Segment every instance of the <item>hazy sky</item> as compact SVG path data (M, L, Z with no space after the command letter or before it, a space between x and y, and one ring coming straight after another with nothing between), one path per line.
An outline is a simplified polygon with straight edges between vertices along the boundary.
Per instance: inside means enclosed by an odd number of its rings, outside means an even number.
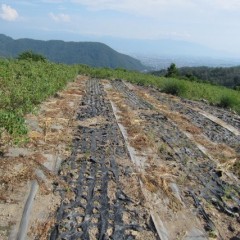
M97 40L101 37L109 37L143 39L179 39L202 44L209 47L234 53L240 54L240 0L71 0L67 1L63 0L46 0L34 1L19 0L15 1L11 0L0 0L0 32L8 35L14 38L19 38L26 37L38 39L57 39L79 41L91 39L92 40Z

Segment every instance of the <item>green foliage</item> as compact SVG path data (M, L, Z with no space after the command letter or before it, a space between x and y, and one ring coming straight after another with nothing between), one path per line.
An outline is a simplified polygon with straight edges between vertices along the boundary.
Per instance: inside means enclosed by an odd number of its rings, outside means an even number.
M162 91L168 94L170 94L174 95L179 96L183 95L186 89L186 88L185 84L179 81L169 80L169 81L164 83L164 85L162 89Z
M23 135L27 133L27 129L24 123L24 121L23 117L16 113L15 112L0 110L0 126L5 128L9 133L15 136Z
M237 100L234 96L227 94L223 95L220 98L219 104L217 104L221 107L226 108L231 108L235 106L233 105L236 105Z
M229 88L235 88L240 85L240 66L224 68L220 67L215 68L203 66L201 67L186 67L178 68L178 75L176 75L178 78L185 79L193 81L222 85ZM164 76L168 73L167 70L159 70L161 71L156 71L152 72L153 75L160 76Z
M64 87L68 81L73 80L76 75L78 70L76 66L69 66L61 64L54 64L49 62L22 60L21 61L15 60L0 59L0 129L4 128L11 134L16 137L26 133L26 129L23 118L24 114L34 111L34 110L38 104Z
M31 51L26 51L21 53L20 53L17 58L19 60L24 60L35 61L39 61L46 62L47 60L44 56L40 54L34 53Z
M238 91L240 91L240 86L236 86L234 89Z
M179 74L178 70L175 64L173 63L168 67L167 72L165 76L166 77L170 77L168 78L173 77L177 77Z

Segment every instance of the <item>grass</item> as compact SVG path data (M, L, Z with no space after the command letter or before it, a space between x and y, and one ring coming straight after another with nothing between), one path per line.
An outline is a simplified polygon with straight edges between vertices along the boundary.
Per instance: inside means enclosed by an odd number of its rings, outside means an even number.
M234 106L235 104L236 106L237 101L236 97L233 96L229 94L228 95L226 94L224 95L222 95L220 99L220 101L218 105L221 107L226 108L233 108Z
M58 91L64 88L69 81L73 81L77 74L83 74L98 78L114 79L117 78L124 79L135 84L147 86L152 86L166 93L177 95L181 97L195 100L206 99L211 103L226 108L230 108L240 114L240 96L239 91L232 90L224 87L178 79L153 76L153 75L132 71L128 71L123 69L93 68L86 65L71 65L57 64L46 61L17 60L13 59L0 59L0 134L5 128L14 138L26 134L27 130L24 123L24 115L30 112L34 112L39 104L47 98L53 95Z
M63 89L69 81L73 81L77 74L77 70L75 66L70 67L66 65L47 62L41 62L0 59L0 131L5 129L14 137L26 134L27 130L24 123L24 114L35 111L38 104L39 104L48 97L55 94L59 90Z

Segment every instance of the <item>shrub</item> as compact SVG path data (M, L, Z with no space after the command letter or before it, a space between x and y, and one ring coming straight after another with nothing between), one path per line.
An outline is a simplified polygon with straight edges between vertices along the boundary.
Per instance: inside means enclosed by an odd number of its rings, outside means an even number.
M24 135L27 131L24 120L24 114L28 113L35 110L37 105L47 98L63 88L64 88L67 83L75 78L78 68L77 66L69 66L62 64L56 64L48 62L36 61L30 61L26 60L24 61L0 59L0 132L0 138L2 129L4 129L15 137Z
M25 51L18 55L17 59L20 60L26 60L37 61L46 62L47 60L44 56L40 54L34 53L31 51Z
M165 93L174 95L179 96L183 95L184 91L185 93L186 88L184 84L180 82L173 81L169 81L165 83L162 89L162 92L166 92Z
M236 104L236 100L233 96L229 95L222 95L220 98L219 104L217 104L221 107L226 108L231 108Z
M22 135L27 133L27 129L24 123L24 118L18 115L14 112L12 111L8 111L0 110L0 125L1 129L3 126L8 132L14 136L17 136Z

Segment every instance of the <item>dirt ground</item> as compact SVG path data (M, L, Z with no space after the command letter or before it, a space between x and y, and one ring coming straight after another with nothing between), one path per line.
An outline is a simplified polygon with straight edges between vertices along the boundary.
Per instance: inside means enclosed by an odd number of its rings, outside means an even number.
M40 105L37 114L26 115L26 122L29 129L29 143L16 147L11 142L11 137L4 133L0 145L3 154L0 160L0 239L16 239L17 235L26 233L26 239L119 239L144 239L148 240L155 239L233 239L240 239L240 170L239 166L240 154L240 117L232 113L201 102L188 101L180 98L162 93L152 88L136 86L121 80L107 80L91 79L85 76L80 76L73 82L68 84L67 88ZM33 204L28 204L34 185L37 181L36 193L33 197ZM22 227L23 216L28 219L26 228ZM31 214L24 216L24 210L28 206Z
M29 140L28 143L21 146L15 146L12 144L11 137L5 133L1 141L1 149L5 154L0 160L0 239L5 240L10 236L10 239L16 239L24 207L30 191L32 181L37 180L39 187L29 219L31 228L28 229L28 235L29 239L33 239L36 234L42 239L46 239L46 235L54 222L54 215L56 210L60 203L60 198L57 194L53 193L53 187L56 182L61 183L58 174L58 170L62 160L66 159L71 153L71 148L77 111L79 105L83 94L87 77L80 76L73 82L69 83L65 89L41 104L37 113L25 115L25 119L29 130L28 136ZM62 182L63 186L66 183Z

